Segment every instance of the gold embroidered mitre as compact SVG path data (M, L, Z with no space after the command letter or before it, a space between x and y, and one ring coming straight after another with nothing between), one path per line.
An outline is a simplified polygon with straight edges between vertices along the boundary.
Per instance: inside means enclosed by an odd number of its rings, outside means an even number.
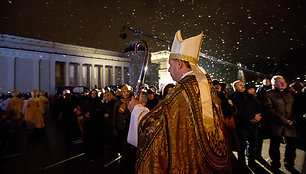
M203 34L203 32L200 34L196 36L183 40L181 35L181 31L180 30L176 32L175 36L171 49L170 58L179 59L195 64L197 64L199 56L199 53L201 46Z

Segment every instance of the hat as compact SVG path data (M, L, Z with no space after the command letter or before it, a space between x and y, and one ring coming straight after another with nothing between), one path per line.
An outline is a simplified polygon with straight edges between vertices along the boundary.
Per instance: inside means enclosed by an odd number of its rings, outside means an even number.
M176 32L175 36L171 49L170 58L179 59L195 64L197 64L199 56L199 53L201 46L203 34L203 32L200 34L196 36L183 40L181 35L181 31L180 30Z
M213 80L212 82L214 86L217 85L219 85L220 84L218 80Z
M152 89L148 89L147 92L149 94L154 94L153 90Z
M255 88L256 90L255 84L251 83L246 83L245 86L246 90L250 89L251 88Z
M196 77L199 86L200 96L200 100L202 107L202 112L203 118L213 118L212 102L211 93L211 87L206 76L206 71L201 67L197 65L198 60L199 58L199 54L202 42L203 32L200 34L196 36L183 40L181 36L181 32L180 30L176 32L174 40L171 48L171 52L169 58L178 59L189 62L190 65L193 72Z
M124 85L121 89L122 92L125 91L131 92L131 87L127 85Z
M19 95L19 91L15 89L13 92L14 96L18 96Z

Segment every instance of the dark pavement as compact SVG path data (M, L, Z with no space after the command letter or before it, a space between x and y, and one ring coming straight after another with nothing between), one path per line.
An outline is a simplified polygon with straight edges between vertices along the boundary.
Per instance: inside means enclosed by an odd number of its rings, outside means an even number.
M110 164L107 164L117 158L116 154L112 153L109 149L105 148L105 151L103 155L93 161L91 161L85 153L82 146L83 144L82 140L77 140L67 143L64 140L64 134L57 121L51 120L47 121L45 131L36 133L29 133L24 126L18 134L11 133L6 142L6 146L4 152L4 159L0 165L0 174L40 174L44 173L49 174L61 174L66 173L81 174L85 173L89 174L102 173L110 173L114 174L119 173L119 165L120 159Z
M118 154L111 149L104 146L104 154L94 161L90 160L88 156L84 153L83 144L81 139L70 142L69 143L65 142L63 129L56 119L49 119L46 124L46 127L44 131L36 133L30 133L24 126L19 133L10 133L10 135L6 142L6 146L4 150L4 159L0 164L0 174L62 174L66 173L81 174L109 173L114 174L120 173L119 171L119 167L121 160L115 160L118 158ZM258 166L256 166L247 172L240 170L234 155L233 156L233 173L260 173L258 174L273 173L270 171L268 151L269 140L265 140L263 148L263 157L266 161L257 162ZM297 150L296 169L300 172L305 173L305 151ZM281 169L282 173L291 173L284 169L283 164ZM284 147L282 144L281 148L282 156L284 151Z

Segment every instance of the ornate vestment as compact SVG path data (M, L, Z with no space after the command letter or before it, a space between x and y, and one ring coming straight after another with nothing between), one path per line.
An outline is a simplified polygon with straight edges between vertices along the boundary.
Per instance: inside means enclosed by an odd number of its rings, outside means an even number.
M204 119L202 115L202 110L200 102L200 95L197 81L194 75L188 75L181 80L175 87L169 98L165 99L160 103L150 112L141 119L139 123L138 134L138 147L136 169L136 173L226 173L231 172L228 147L224 136L222 132L223 126L223 118L220 106L214 92L212 94L213 110L214 114L213 118L208 118ZM211 80L209 80L211 86Z

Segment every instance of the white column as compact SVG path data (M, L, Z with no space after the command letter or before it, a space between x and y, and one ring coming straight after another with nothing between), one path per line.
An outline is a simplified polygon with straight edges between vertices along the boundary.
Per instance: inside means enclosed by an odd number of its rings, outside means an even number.
M90 73L91 75L90 70L90 64L86 64L86 87L91 88L91 78Z
M55 94L56 90L55 92L55 60L50 60L50 65L48 66L50 66L49 70L50 68L50 73L49 77L50 75L50 80L49 85L50 83L50 89L49 89L51 94Z
M78 84L78 65L75 63L72 64L73 68L73 83L71 83L75 86L79 85Z
M104 65L100 68L102 68L102 86L104 89L105 85L105 65Z
M101 85L101 65L98 65L97 68L97 84L98 88L99 88L103 87Z
M66 86L69 86L69 62L65 62L66 64L66 81L65 82Z
M33 89L40 90L39 87L39 73L40 75L39 66L40 62L39 61L41 60L33 58L32 61L33 59Z
M83 65L81 62L79 65L79 85L82 86L83 86Z
M115 85L116 85L115 82L116 84L115 75L115 66L112 66L112 84Z
M94 81L95 72L94 69L94 64L91 64L91 88L94 88L94 84L95 86Z
M125 78L124 71L124 67L121 67L121 75L122 81L122 85L124 85L124 76Z
M7 64L8 68L7 81L7 89L11 91L13 91L15 88L15 59L17 58L13 57L9 57L8 60L8 66Z

